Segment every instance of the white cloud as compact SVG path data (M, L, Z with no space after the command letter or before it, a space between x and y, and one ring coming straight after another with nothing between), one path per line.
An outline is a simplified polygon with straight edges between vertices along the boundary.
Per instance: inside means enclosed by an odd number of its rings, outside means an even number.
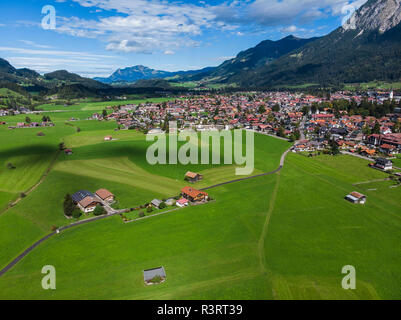
M198 46L200 42L193 40L208 29L232 32L235 30L238 36L244 35L244 29L254 26L261 29L267 26L276 26L290 30L298 24L304 24L331 15L342 15L341 9L350 2L357 8L367 0L248 0L244 1L236 0L230 0L218 5L210 5L203 1L193 4L182 2L166 0L69 0L88 8L92 8L92 12L101 10L114 15L110 16L100 16L93 19L84 19L77 17L59 17L56 31L78 37L97 38L107 43L106 49L116 51L142 53L147 53L175 51L182 47Z
M41 73L46 73L61 69L66 69L71 72L77 73L84 76L88 76L92 77L109 75L120 66L121 60L114 56L91 54L86 52L74 51L68 51L46 50L9 47L0 47L0 53L5 54L4 58L17 68L23 68L27 67Z
M48 49L54 48L52 46L46 45L38 44L32 41L28 40L19 40L19 42L21 42L31 47L37 48Z
M283 32L288 33L286 32L293 33L295 32L298 31L298 28L294 25L292 25L281 29L280 31Z
M229 23L252 24L257 24L265 26L269 26L290 25L299 22L305 23L313 21L317 19L326 17L328 15L341 15L341 8L350 3L355 6L356 10L368 0L301 0L266 0L242 1L232 0L231 2L227 2L212 9L217 15L217 19Z

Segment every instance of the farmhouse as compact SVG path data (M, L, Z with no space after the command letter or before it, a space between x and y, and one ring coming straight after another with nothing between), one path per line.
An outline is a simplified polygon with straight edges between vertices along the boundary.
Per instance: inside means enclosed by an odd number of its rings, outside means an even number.
M65 149L64 152L66 155L72 155L73 153L72 149Z
M189 172L187 172L185 176L185 180L190 182L193 183L197 182L203 179L203 176L197 173Z
M112 139L112 136L106 136L104 139L104 141L112 141L113 137Z
M366 202L367 197L366 196L361 194L357 192L352 192L352 193L346 196L345 199L355 204L365 204Z
M191 202L196 202L205 200L208 198L208 194L205 192L194 189L190 187L185 187L181 190L181 194L183 197Z
M106 189L99 189L96 193L97 196L104 201L108 202L109 203L113 203L115 198L115 197L111 192Z
M94 211L98 204L99 206L100 202L95 199L94 197L89 196L78 202L78 207L85 213L89 213Z
M384 158L377 158L375 164L373 165L377 168L381 169L385 171L392 170L392 161Z

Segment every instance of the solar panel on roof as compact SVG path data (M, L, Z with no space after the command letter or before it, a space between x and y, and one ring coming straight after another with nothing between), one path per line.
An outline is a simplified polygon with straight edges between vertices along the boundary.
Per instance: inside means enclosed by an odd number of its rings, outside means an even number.
M81 201L87 197L90 196L90 197L94 197L94 195L90 192L85 190L81 190L72 195L72 197L73 201L77 203Z

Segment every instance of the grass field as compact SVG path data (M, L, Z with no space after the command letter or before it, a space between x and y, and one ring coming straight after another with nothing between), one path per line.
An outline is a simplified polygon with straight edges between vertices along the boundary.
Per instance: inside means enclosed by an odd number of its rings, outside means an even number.
M353 84L346 84L345 87L346 90L353 90L360 89L364 90L373 89L385 90L389 90L393 89L396 90L401 88L401 82L395 82L391 83L379 81L372 81L367 83Z
M398 299L399 295L401 257L399 244L401 220L399 199L400 190L392 189L393 194L369 192L366 206L355 206L342 199L346 194L354 190L365 192L363 188L351 185L369 179L386 177L383 173L366 168L363 160L342 156L334 159L326 156L310 159L296 155L290 155L285 168L281 174L224 186L213 190L216 202L129 224L123 224L119 216L66 232L42 245L0 280L0 297L63 299L71 297L82 299L308 299ZM165 284L153 287L143 286L142 270L161 265L166 267L168 280ZM40 268L45 264L53 264L57 269L58 289L52 293L40 289ZM349 263L357 268L357 291L346 291L341 288L341 267ZM332 173L343 168L348 168L349 174L337 175Z
M395 166L399 168L401 168L401 155L397 155L396 158L397 159L392 160L394 165Z
M312 158L290 153L280 173L217 187L207 191L217 201L126 224L117 216L67 230L43 243L8 272L0 278L0 299L400 299L401 269L401 188L392 188L387 174L370 168L367 161L349 156L321 156ZM6 143L0 146L0 158L3 164L11 160L17 167L13 172L3 166L0 172L0 205L4 205L37 182L48 167L61 140L74 150L73 156L60 155L43 183L14 207L0 215L0 237L0 267L4 266L35 241L49 233L51 227L69 224L62 211L63 197L80 189L95 190L105 187L116 194L119 207L135 207L156 198L161 199L177 195L184 184L183 176L187 170L204 173L205 179L194 186L200 188L237 178L234 165L151 166L146 162L145 153L149 144L142 135L133 131L114 132L112 122L82 121L82 133L64 124L66 113L53 112L58 122L55 128L47 128L45 137L37 137L33 129L13 130L0 129ZM255 174L272 171L278 167L281 154L290 146L287 142L266 136L255 135ZM142 270L165 266L168 281L160 285L148 287L143 284ZM42 266L55 265L57 272L57 291L41 290ZM352 264L357 270L357 290L343 291L341 268ZM354 205L344 200L345 195L353 191L364 193L368 197L366 205ZM103 136L112 134L116 141L104 142Z

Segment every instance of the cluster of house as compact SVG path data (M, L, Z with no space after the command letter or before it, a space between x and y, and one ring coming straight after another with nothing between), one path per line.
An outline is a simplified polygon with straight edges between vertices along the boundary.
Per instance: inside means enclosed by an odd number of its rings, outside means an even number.
M285 130L288 135L297 129L295 125L302 117L302 113L296 110L315 102L320 102L320 98L302 94L284 93L266 93L218 95L187 96L175 101L160 103L148 103L141 105L129 105L112 108L113 112L105 116L98 114L93 114L92 119L115 119L122 129L145 129L157 133L166 129L166 121L176 121L179 129L193 129L199 131L204 131L242 128L275 134L279 129L281 120L289 119L289 127Z
M45 127L53 127L56 125L52 122L29 122L31 123L19 122L21 123L17 123L16 126L9 126L9 129L28 128Z
M16 109L0 109L0 117L7 116L17 115L22 114L30 114L34 112L24 107L19 107Z
M121 129L132 129L145 130L151 133L159 133L166 132L168 121L176 121L179 130L190 129L200 131L227 130L241 128L268 134L289 136L296 135L301 131L306 131L309 141L315 142L300 149L325 149L324 139L328 134L340 141L363 142L364 136L362 128L367 124L373 127L376 122L380 123L381 134L391 134L395 123L401 120L401 110L394 110L399 113L390 114L380 119L369 117L365 118L358 115L349 115L344 111L338 119L331 110L327 109L310 114L304 123L304 107L309 107L313 104L317 105L337 100L354 101L359 104L364 100L381 103L390 97L394 99L401 99L401 97L395 97L388 93L373 92L363 93L337 92L328 97L320 97L301 93L281 92L257 92L252 93L239 93L227 95L210 95L184 96L174 101L159 103L148 103L137 105L129 105L114 107L108 107L111 111L107 116L96 113L90 118L101 120L115 120ZM383 150L388 150L385 145ZM355 146L350 144L350 148Z
M179 199L173 198L168 199L164 202L158 199L151 200L151 205L157 209L161 208L162 203L164 203L168 206L171 206L175 205L181 208L188 206L190 203L195 204L201 203L209 200L209 196L206 192L198 190L194 188L188 186L183 188L182 187Z
M307 139L299 142L294 149L299 152L308 151L320 151L328 148L329 144L329 140L335 140L340 150L348 151L354 153L359 153L365 156L372 157L383 156L381 157L392 156L401 153L401 133L393 133L393 130L398 130L395 125L401 122L401 114L390 114L379 119L372 117L365 117L358 115L349 116L343 113L340 117L336 118L334 114L329 109L321 113L312 115L306 120L304 128L306 132ZM368 134L366 130L370 131L376 126L380 126L381 134Z
M86 214L94 211L98 205L104 206L106 204L111 204L115 201L115 196L111 192L106 189L98 189L94 194L89 191L85 190L81 190L77 192L72 195L72 199L79 209Z

